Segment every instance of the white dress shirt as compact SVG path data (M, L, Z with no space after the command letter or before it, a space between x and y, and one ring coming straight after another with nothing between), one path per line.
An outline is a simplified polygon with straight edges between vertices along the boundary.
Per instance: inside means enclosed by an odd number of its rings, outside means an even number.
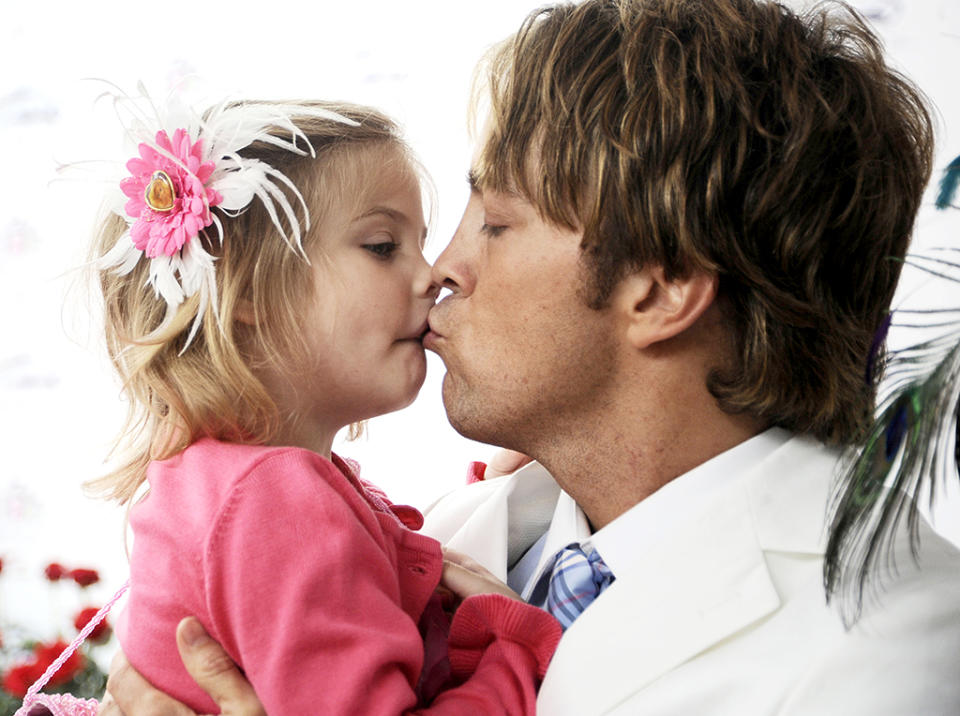
M593 534L586 516L569 494L561 491L549 528L508 572L507 584L526 600L539 606L545 605L546 594L543 588L534 593L544 576L552 567L556 552L575 542L597 551L614 575L626 568L641 551L655 547L665 527L681 516L697 510L717 490L741 476L747 469L761 461L790 439L790 433L780 428L771 428L735 446L669 482Z

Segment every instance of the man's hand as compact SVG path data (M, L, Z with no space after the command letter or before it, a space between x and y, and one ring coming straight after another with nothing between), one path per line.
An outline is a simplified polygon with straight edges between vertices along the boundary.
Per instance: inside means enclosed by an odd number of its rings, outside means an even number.
M190 617L181 621L177 628L176 639L181 658L188 672L202 689L208 693L225 716L267 716L252 687L220 645L209 637L198 620ZM156 689L131 667L120 651L112 662L105 697L97 716L196 716L195 712Z
M196 716L195 712L156 689L130 665L122 651L119 651L112 660L107 685L107 689L98 712L98 716Z
M180 621L177 630L177 643L181 658L189 674L220 708L221 714L232 716L267 716L265 711L251 685L219 644L210 638L199 621L192 616Z

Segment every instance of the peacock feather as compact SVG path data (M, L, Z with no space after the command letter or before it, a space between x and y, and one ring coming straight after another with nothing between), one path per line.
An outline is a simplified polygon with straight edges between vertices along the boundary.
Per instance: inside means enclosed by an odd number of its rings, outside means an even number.
M960 157L957 157L948 165L940 182L938 194L936 201L937 208L944 209L952 205L952 201L956 193L957 188L960 183Z
M932 505L946 479L957 479L960 456L960 307L924 310L896 310L895 325L905 328L920 328L937 334L909 347L890 352L886 360L886 384L876 417L858 447L847 452L832 511L833 516L824 567L824 577L828 599L839 595L845 624L850 625L860 616L865 598L872 595L884 573L895 569L892 544L905 517L912 555L918 557L919 500L925 496ZM960 282L960 261L956 249L940 249L924 255L911 255L905 261L939 279ZM960 178L960 156L948 165L939 187L937 207L951 206ZM891 322L887 320L878 332L880 345ZM874 358L870 360L866 379L872 379Z

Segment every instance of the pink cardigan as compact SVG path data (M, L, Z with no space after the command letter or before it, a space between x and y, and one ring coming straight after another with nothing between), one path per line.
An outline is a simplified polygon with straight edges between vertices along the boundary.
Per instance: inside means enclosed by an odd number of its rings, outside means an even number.
M191 680L180 662L175 643L175 627L181 618L194 614L246 673L268 713L401 714L421 708L430 713L534 713L536 692L562 631L556 621L544 611L495 594L466 598L449 625L448 656L431 647L448 626L433 597L443 568L439 542L414 532L423 522L414 508L391 505L379 492L363 484L336 455L333 462L304 449L235 445L204 438L173 458L151 464L147 472L151 491L132 511L131 594L118 623L118 635L127 658L151 683L200 712L216 712L216 706Z

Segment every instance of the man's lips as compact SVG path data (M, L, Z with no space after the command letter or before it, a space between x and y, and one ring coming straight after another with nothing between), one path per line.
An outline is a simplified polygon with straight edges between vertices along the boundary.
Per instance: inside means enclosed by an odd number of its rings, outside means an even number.
M443 341L444 335L438 324L442 324L442 319L446 305L443 300L432 307L428 315L427 333L423 336L423 346L428 349L435 351L438 343Z
M435 350L437 342L443 338L441 336L432 330L429 330L424 336L422 342L425 349Z
M428 323L427 331L423 337L423 344L425 348L433 349L438 341L442 340L443 335L438 332L433 324Z

